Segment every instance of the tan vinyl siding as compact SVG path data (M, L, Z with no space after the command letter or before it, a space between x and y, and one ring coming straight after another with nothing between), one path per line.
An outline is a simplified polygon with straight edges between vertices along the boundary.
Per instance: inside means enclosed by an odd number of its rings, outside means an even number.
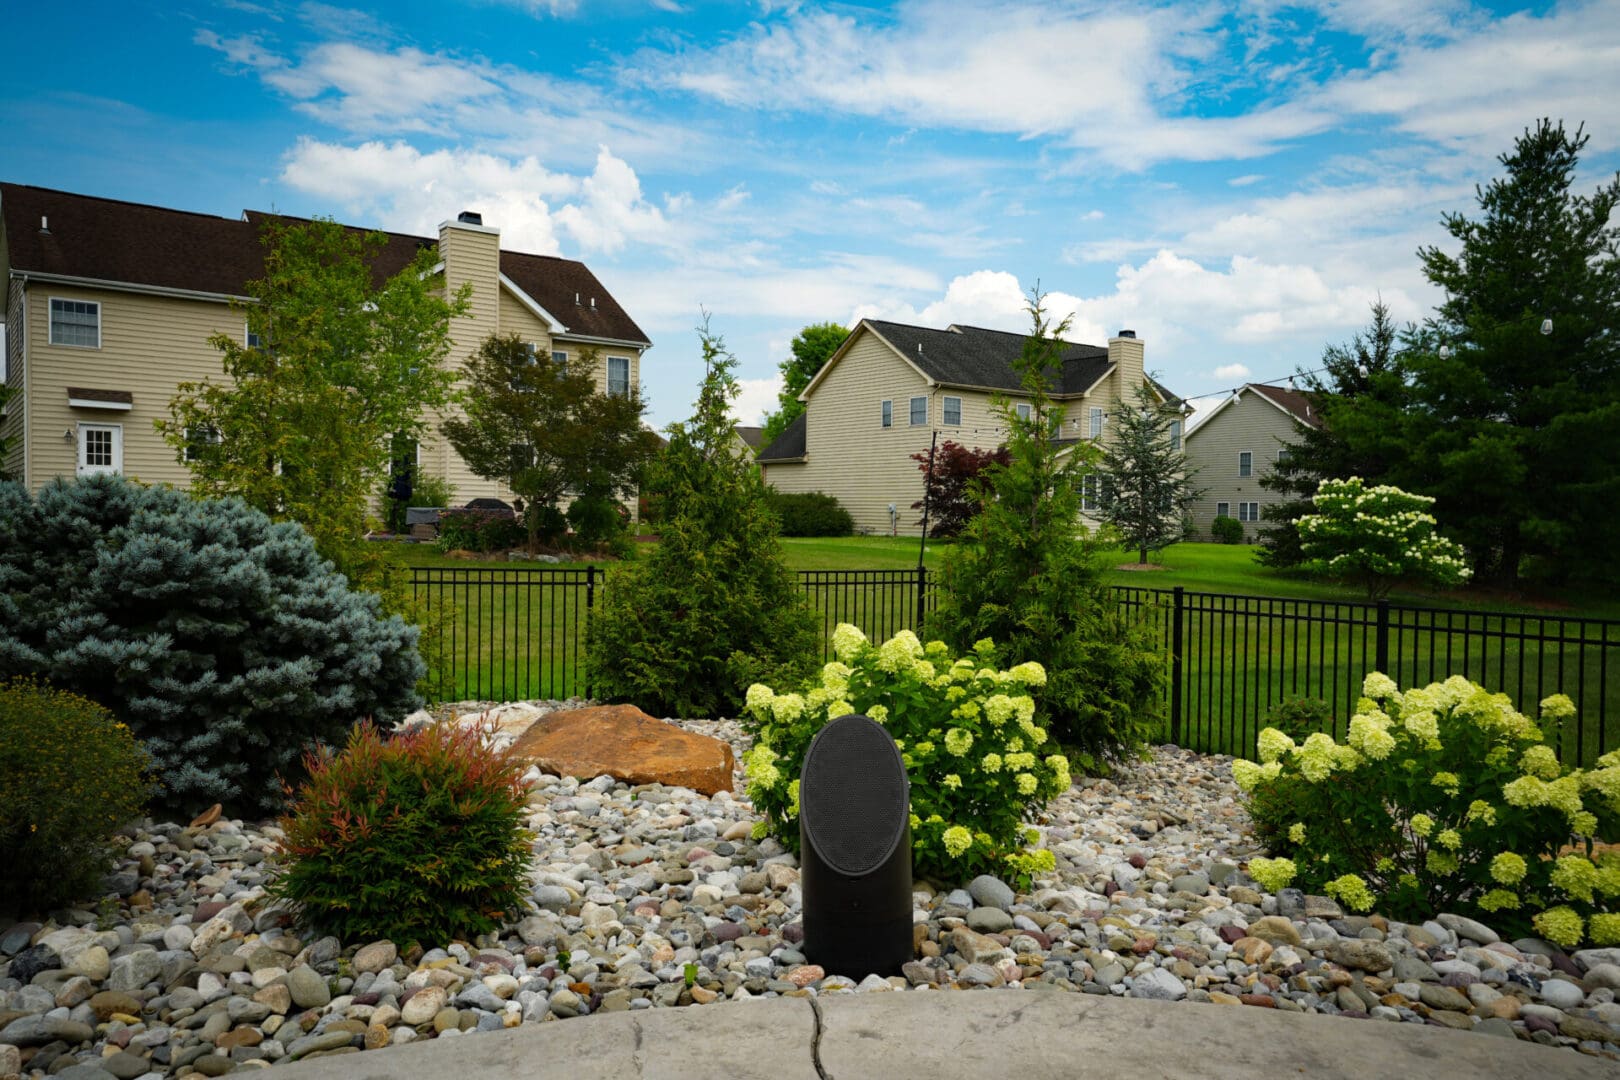
M1262 487L1260 481L1272 471L1280 448L1297 440L1299 427L1291 417L1256 393L1248 391L1236 403L1229 404L1186 438L1185 447L1189 468L1197 468L1194 485L1208 490L1194 505L1192 515L1196 535L1207 538L1219 503L1229 503L1229 516L1237 519L1239 502L1257 502L1262 520L1266 508L1286 500L1281 493ZM1253 468L1250 478L1239 477L1239 453L1252 451ZM1243 522L1245 542L1255 542L1265 521Z
M499 292L498 319L498 332L503 336L515 334L525 341L533 343L539 352L548 353L553 349L550 327L513 295L504 285Z
M444 280L447 293L452 295L466 282L473 286L466 315L450 321L451 364L463 370L465 359L478 349L486 338L501 331L500 313L502 288L499 283L499 237L496 232L449 222L440 228L440 253L445 265ZM505 485L478 477L436 431L443 414L429 421L433 434L423 439L420 460L426 473L448 479L460 503L479 497L512 498Z
M241 340L244 320L225 303L33 283L27 291L29 485L35 489L54 476L74 477L77 469L77 427L81 423L122 425L123 473L145 482L189 486L190 472L154 428L154 421L169 418L171 401L180 383L223 379L220 353L207 342L212 333L225 333ZM96 301L100 306L100 348L79 348L50 344L49 303L52 298ZM69 407L67 387L127 391L134 400L129 411Z
M8 453L0 464L0 471L28 483L32 480L27 475L25 447L27 404L25 395L24 344L28 337L24 309L25 285L19 280L9 281L6 317L6 377L8 385L19 390L7 406L6 416L0 418L0 435L10 440ZM0 260L0 273L6 273L9 267Z

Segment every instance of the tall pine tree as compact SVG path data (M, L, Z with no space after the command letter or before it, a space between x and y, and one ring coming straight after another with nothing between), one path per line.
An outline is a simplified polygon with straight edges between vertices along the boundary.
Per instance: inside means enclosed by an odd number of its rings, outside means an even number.
M1137 388L1135 405L1122 407L1098 469L1098 509L1103 519L1119 531L1127 548L1136 547L1140 562L1145 563L1149 552L1167 547L1182 537L1186 513L1203 492L1194 487L1183 452L1172 443L1171 424L1180 414L1167 408L1144 384Z
M1586 196L1572 193L1580 155L1590 137L1543 119L1499 159L1506 173L1477 191L1479 219L1451 213L1442 222L1461 248L1455 255L1433 246L1419 250L1426 276L1446 294L1424 332L1434 351L1420 350L1413 359L1414 408L1408 433L1412 461L1438 498L1434 513L1468 548L1479 578L1512 587L1527 571L1555 579L1588 578L1612 584L1620 579L1620 554L1612 542L1620 523L1620 313L1620 231L1610 220L1620 193L1620 176Z

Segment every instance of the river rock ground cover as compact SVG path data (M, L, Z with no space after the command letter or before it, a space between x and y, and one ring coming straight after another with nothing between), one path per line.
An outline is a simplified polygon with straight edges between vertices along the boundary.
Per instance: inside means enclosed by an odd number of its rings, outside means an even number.
M945 891L918 882L914 894L916 956L897 977L853 980L809 964L803 952L797 860L772 839L753 840L754 812L744 796L529 773L531 826L537 832L532 911L498 935L403 954L392 944L300 936L261 898L279 833L273 824L224 820L195 826L148 822L132 833L99 910L56 913L48 924L21 923L0 931L0 1073L80 1078L215 1075L293 1060L608 1012L669 1007L728 1007L762 996L994 990L1125 995L1173 1002L1336 1014L1365 1023L1418 1023L1566 1047L1620 1061L1620 948L1565 953L1539 940L1502 941L1488 926L1449 914L1418 926L1345 914L1328 898L1262 891L1242 870L1255 845L1226 759L1165 746L1109 779L1080 779L1037 823L1058 867L1025 889L987 876ZM496 707L502 742L558 702ZM739 759L749 740L735 721L681 721L684 728L732 741ZM463 703L438 717L477 718L483 707Z

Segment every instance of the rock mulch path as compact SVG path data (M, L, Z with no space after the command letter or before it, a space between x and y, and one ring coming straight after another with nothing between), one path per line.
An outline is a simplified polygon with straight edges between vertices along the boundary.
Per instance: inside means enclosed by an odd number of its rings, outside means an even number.
M1501 941L1488 927L1450 914L1419 926L1347 915L1325 897L1263 893L1241 869L1256 848L1230 777L1230 759L1163 747L1110 780L1081 779L1038 823L1059 868L1024 892L988 876L952 891L915 887L915 957L898 977L853 981L810 964L803 952L797 861L772 840L752 841L753 809L740 795L530 774L531 825L537 832L532 912L500 935L402 955L388 942L346 942L297 934L260 900L279 835L274 826L227 821L196 827L149 823L133 837L110 883L118 913L62 912L50 925L19 924L0 932L0 1075L57 1075L74 1080L222 1074L276 1063L613 1011L698 1006L763 996L990 989L1099 994L1343 1015L1369 1022L1428 1024L1546 1044L1620 1060L1620 949L1594 949L1568 955L1538 940ZM681 727L731 740L740 758L748 738L734 721L681 723ZM545 703L505 710L503 740L552 706Z

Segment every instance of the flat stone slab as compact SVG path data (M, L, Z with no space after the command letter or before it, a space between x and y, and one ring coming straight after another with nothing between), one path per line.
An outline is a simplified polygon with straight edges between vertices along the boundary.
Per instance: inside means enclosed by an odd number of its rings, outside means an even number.
M606 774L633 784L654 783L690 788L705 795L732 789L735 756L729 742L683 730L629 705L609 705L554 712L535 721L513 742L512 753L548 773L587 780Z
M1032 1080L1104 1075L1203 1080L1213 1075L1338 1077L1473 1075L1499 1080L1582 1080L1614 1077L1614 1063L1564 1049L1428 1027L1231 1006L1165 1003L1057 992L1007 991L915 991L898 993L824 995L814 1000L783 998L592 1016L276 1067L276 1080L441 1080L446 1074L497 1080L550 1075L618 1077L726 1077L741 1080L856 1080L863 1077L942 1077L1009 1076Z

